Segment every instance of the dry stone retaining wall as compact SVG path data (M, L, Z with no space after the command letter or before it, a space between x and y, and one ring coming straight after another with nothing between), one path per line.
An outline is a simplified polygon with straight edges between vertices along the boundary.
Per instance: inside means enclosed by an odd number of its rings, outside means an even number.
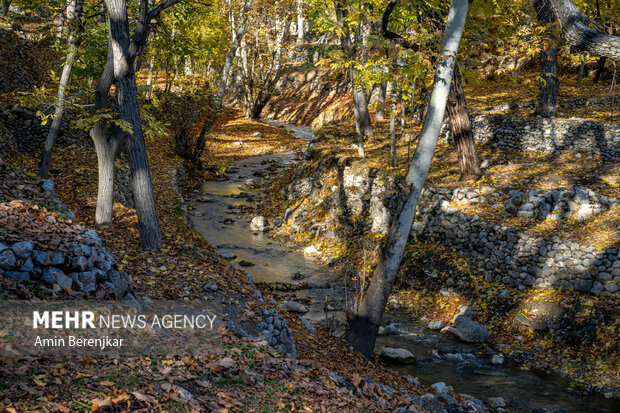
M599 156L605 160L612 161L620 161L620 123L602 123L584 120L561 119L541 119L511 118L501 115L479 113L471 117L472 127L476 143L490 143L495 147L505 150L527 151L558 154L565 151L584 152ZM441 139L445 141L452 141L451 132L445 122L442 128Z
M470 258L485 274L487 281L496 280L521 288L531 287L550 288L562 287L566 289L573 287L578 291L607 295L619 294L620 276L620 253L616 248L597 251L592 247L582 245L556 237L542 238L531 236L510 227L488 224L482 221L476 216L468 216L451 207L452 190L440 188L431 188L423 192L413 228L415 236L419 239L433 239L455 248L457 252Z

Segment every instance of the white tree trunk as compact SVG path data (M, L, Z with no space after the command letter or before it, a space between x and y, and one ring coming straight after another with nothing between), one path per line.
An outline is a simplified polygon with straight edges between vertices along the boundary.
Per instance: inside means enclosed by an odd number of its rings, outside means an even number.
M452 0L445 31L443 46L443 55L437 67L429 106L421 135L406 178L409 189L406 202L393 221L371 282L349 328L347 339L351 345L367 357L372 356L377 333L393 283L396 277L414 218L419 197L427 176L437 143L452 79L456 53L461 40L467 12L468 0Z
M63 67L58 89L56 107L52 123L47 134L41 159L38 175L39 179L46 179L48 174L52 151L60 129L65 109L65 99L66 91L70 83L70 78L80 40L80 36L83 30L83 26L81 21L83 9L82 4L82 0L70 0L67 6L67 20L70 25L70 31L67 39L68 51L65 63Z

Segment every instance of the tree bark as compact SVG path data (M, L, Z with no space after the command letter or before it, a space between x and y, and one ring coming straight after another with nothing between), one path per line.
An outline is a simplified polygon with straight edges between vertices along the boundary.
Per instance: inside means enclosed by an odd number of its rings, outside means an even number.
M305 22L304 15L304 0L297 0L297 24L296 22L297 28L297 43L303 43L304 41L305 30L304 26Z
M444 35L443 55L438 64L429 107L422 132L405 181L409 188L406 201L394 219L368 289L352 321L347 334L347 339L351 345L367 357L372 356L377 333L392 285L396 277L414 218L419 196L427 176L437 143L452 79L456 53L462 36L468 5L468 0L452 0Z
M619 37L602 33L593 28L589 27L587 17L582 14L571 0L549 0L554 12L560 23L564 37L569 44L582 50L587 51L598 56L605 57L615 61L620 60L620 39Z
M218 112L221 109L231 68L233 64L235 56L245 33L250 6L252 0L245 0L242 10L241 22L237 28L233 33L233 39L230 47L221 73L216 97L213 110L209 112L207 118L203 124L199 135L197 139L192 161L196 165L200 165L200 161L206 144L206 138L212 127Z
M387 90L387 80L379 84L379 91L378 95L377 104L376 114L375 118L381 120L385 119L385 106Z
M603 73L606 61L606 57L602 56L603 57L599 57L597 64L597 69L595 74L594 83L598 83L602 74Z
M477 180L481 174L479 163L469 116L466 107L465 95L463 90L459 67L455 64L454 71L454 75L448 96L447 107L447 111L453 136L457 149L458 161L461 174L460 180L464 181L469 180Z
M370 137L374 136L368 109L368 104L367 99L361 85L356 85L358 74L357 70L351 65L349 71L349 75L352 87L352 92L356 129L358 140L358 152L360 156L364 156L364 150L363 145L364 137ZM341 0L335 0L334 3L337 20L342 26L343 31L340 37L341 47L344 53L349 60L355 60L356 53L354 49L349 26L346 20L347 12Z
M147 19L148 13L146 0L141 0L139 21L133 43L130 39L126 4L124 0L105 0L109 17L109 27L112 44L114 77L120 116L123 121L132 127L132 133L128 141L128 150L132 188L138 220L139 231L142 247L149 249L159 249L162 245L162 239L157 212L143 132L140 116L134 67L135 59L147 36L140 40L142 44L135 43L137 37L142 35L141 30L147 31L147 27L140 27L148 24Z
M9 11L11 2L13 0L2 0L2 8L1 12L2 16L6 17Z
M559 85L558 72L557 49L555 46L556 41L551 30L549 28L548 38L543 42L544 44L540 54L540 74L541 80L535 114L547 118L556 117L557 96ZM534 0L534 5L539 23L544 24L552 24L555 20L549 0Z
M82 0L71 0L67 6L67 20L72 26L67 39L68 51L65 63L63 67L57 94L58 99L56 103L56 107L52 123L46 137L38 174L39 179L43 179L47 178L51 159L52 151L60 129L65 109L65 99L66 91L70 83L70 78L72 69L80 42L80 37L83 30L82 17L83 9Z
M390 126L390 146L391 162L393 167L397 166L396 141L395 126L397 103L396 86L393 84L391 96Z

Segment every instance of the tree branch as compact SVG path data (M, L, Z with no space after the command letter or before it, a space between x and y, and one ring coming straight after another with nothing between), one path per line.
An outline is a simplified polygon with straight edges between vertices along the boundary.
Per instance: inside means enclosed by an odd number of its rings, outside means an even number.
M419 51L420 47L418 43L413 43L409 41L400 35L396 33L389 30L388 27L391 15L393 11L397 4L398 0L389 0L386 6L386 8L382 16L381 29L380 33L383 38L394 42L407 49L415 51Z

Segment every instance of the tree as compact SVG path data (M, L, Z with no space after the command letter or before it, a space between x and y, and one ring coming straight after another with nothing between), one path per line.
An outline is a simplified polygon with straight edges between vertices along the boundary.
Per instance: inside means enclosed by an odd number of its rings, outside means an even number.
M547 27L547 37L543 42L543 47L540 53L540 85L535 114L548 118L556 116L557 96L559 85L558 72L557 49L555 45L558 41L554 38L552 27ZM533 4L537 15L538 23L549 26L554 23L555 19L549 0L534 0Z
M162 244L161 235L140 115L134 67L138 53L144 48L149 34L151 21L163 11L175 4L180 0L165 0L152 10L148 10L148 0L140 0L138 20L133 38L130 39L126 0L105 0L108 17L109 30L108 57L95 93L95 103L99 118L91 132L97 153L99 165L99 186L97 204L96 223L104 225L112 222L114 163L121 140L128 131L127 141L132 187L138 218L138 224L142 246L149 249L159 249ZM120 118L118 122L105 122L109 119L108 94L113 83L116 87L116 95Z
M457 149L457 155L459 167L461 174L460 180L464 181L469 180L477 180L481 174L480 165L475 146L474 137L468 112L466 108L465 94L463 89L459 67L455 63L454 72L454 77L451 84L447 105L447 110L453 136Z
M251 32L241 40L239 52L238 68L242 87L243 106L247 118L259 119L263 109L272 97L276 84L280 77L283 65L283 49L289 33L291 15L291 4L287 1L276 1L272 2L261 2L253 12L250 27Z
M71 74L81 39L81 34L84 29L82 20L83 10L83 0L69 0L66 11L67 19L69 23L70 27L67 41L68 51L60 79L57 97L56 107L52 123L48 132L45 142L38 173L38 176L41 180L47 178L51 157L53 147L58 136L65 109L65 95L70 82Z
M457 147L458 162L461 173L460 180L476 180L481 174L472 128L467 110L460 72L457 65L454 70L454 78L451 84L448 99L448 116L454 140ZM392 13L398 4L398 0L389 0L382 17L380 33L383 38L394 42L406 49L416 52L420 50L419 44L411 42L400 35L388 29ZM404 113L401 117L402 129L404 129ZM404 105L401 105L404 111ZM436 25L440 25L438 21Z
M359 72L356 66L357 55L360 53L363 45L363 35L364 27L362 14L352 17L358 21L352 34L349 22L351 19L343 0L334 0L337 21L341 26L340 42L343 53L348 61L349 70L349 75L352 86L352 92L356 131L358 139L358 152L360 156L364 156L364 149L363 145L364 137L369 137L373 136L373 131L368 108L368 100L358 78Z
M456 54L462 35L466 17L468 0L451 0L442 49L444 51L438 61L431 97L423 128L406 179L409 193L402 193L406 200L395 217L389 231L376 268L369 286L356 312L347 332L347 339L351 345L368 358L372 354L378 330L392 285L396 277L414 218L419 197L427 176L437 143L452 80Z
M2 15L6 17L8 13L10 8L11 0L2 0L2 8L0 11Z
M581 50L586 51L601 57L605 57L615 61L620 60L620 37L606 34L588 26L588 18L582 14L571 0L549 0L554 11L555 15L560 23L563 35L567 42L571 45Z
M245 33L248 19L249 12L252 0L245 0L241 12L239 25L235 28L234 19L231 17L231 25L232 41L225 60L220 76L218 89L213 108L210 112L202 126L200 133L196 141L195 148L191 156L191 160L196 166L200 165L202 156L206 143L206 138L210 131L217 115L221 109L227 86L229 76L237 51Z

